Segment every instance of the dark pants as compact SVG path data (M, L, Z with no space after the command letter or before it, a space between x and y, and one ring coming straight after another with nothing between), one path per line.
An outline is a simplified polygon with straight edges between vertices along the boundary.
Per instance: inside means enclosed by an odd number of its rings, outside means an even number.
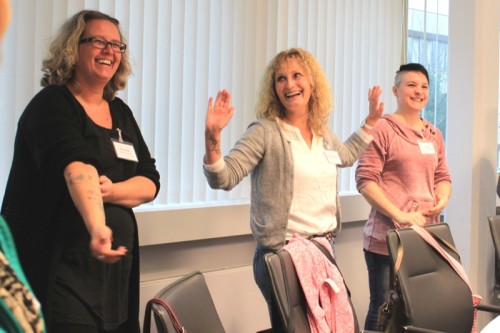
M382 303L386 301L389 295L390 274L389 276L390 269L389 256L369 252L365 250L364 252L366 264L368 270L370 297L370 301L367 315L365 321L364 330L377 330L378 310Z

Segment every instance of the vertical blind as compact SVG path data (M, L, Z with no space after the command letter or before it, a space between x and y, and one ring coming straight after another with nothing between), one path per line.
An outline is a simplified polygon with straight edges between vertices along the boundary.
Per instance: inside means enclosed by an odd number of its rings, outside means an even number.
M368 112L367 91L374 84L382 85L387 112L393 112L395 103L390 92L394 75L401 62L403 0L105 0L17 0L12 2L13 19L3 43L3 55L0 70L0 145L2 152L0 163L0 199L2 198L12 158L14 137L18 118L33 95L40 90L41 62L57 29L65 19L82 9L97 9L118 18L127 41L134 72L126 89L118 94L132 109L161 174L162 187L157 199L149 206L161 209L207 205L229 204L248 200L250 191L248 178L230 192L210 190L201 169L204 152L204 122L208 98L224 87L232 93L235 115L223 133L223 152L228 152L253 119L258 87L266 65L278 52L291 47L303 47L316 56L326 72L334 94L335 106L330 119L331 126L340 139L345 139L357 128ZM354 168L342 169L340 181L341 193L355 192Z

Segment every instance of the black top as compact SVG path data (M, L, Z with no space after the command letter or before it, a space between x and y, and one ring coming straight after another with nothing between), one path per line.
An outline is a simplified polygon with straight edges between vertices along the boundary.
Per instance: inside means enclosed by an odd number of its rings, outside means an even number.
M121 99L117 98L109 102L112 119L112 129L106 129L95 124L87 115L82 107L66 87L50 86L41 90L31 101L20 118L16 135L13 161L1 210L12 231L23 267L29 281L41 303L49 327L53 316L59 322L62 311L70 312L71 304L61 304L66 298L64 292L77 297L100 319L103 329L113 329L129 318L129 332L138 332L139 280L137 223L131 209L115 205L105 204L106 223L113 231L114 246L125 245L128 250L126 257L117 264L108 265L96 260L91 255L89 249L90 238L83 221L72 201L65 182L63 172L66 166L74 160L92 164L100 175L106 175L113 182L123 181L138 174L154 181L158 194L159 186L159 174L130 109ZM118 127L121 131L123 140L132 143L139 161L133 162L117 158L111 140L118 139ZM73 322L86 323L91 318L76 314L67 319Z

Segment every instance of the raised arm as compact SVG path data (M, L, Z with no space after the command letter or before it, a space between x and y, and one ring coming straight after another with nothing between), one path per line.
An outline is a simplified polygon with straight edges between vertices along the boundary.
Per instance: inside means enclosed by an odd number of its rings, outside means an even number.
M374 86L369 89L368 93L369 109L369 113L364 122L363 130L369 134L371 133L371 130L376 124L382 115L383 114L385 103L380 101L380 97L382 92L381 86Z
M209 165L214 163L222 157L221 148L221 133L224 127L228 124L234 113L234 107L231 106L231 95L226 89L218 92L214 104L212 96L209 99L206 116L205 139L205 144L206 150L204 160L205 163Z

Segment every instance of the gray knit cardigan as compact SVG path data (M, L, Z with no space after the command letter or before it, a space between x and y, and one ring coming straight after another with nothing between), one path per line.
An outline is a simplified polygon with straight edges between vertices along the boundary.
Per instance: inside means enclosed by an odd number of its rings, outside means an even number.
M264 247L274 249L281 248L285 243L289 212L292 204L294 166L290 143L281 132L278 122L273 120L260 120L251 123L246 131L231 150L224 158L225 166L220 172L211 172L204 167L204 173L211 188L216 189L230 190L234 187L246 176L251 172L251 189L250 226L255 240ZM343 144L329 128L323 136L325 149L337 151L342 163L336 167L345 167L353 165L362 151L370 144L364 141L359 131L354 132ZM337 227L334 233L338 234L341 225L339 200L337 187Z

